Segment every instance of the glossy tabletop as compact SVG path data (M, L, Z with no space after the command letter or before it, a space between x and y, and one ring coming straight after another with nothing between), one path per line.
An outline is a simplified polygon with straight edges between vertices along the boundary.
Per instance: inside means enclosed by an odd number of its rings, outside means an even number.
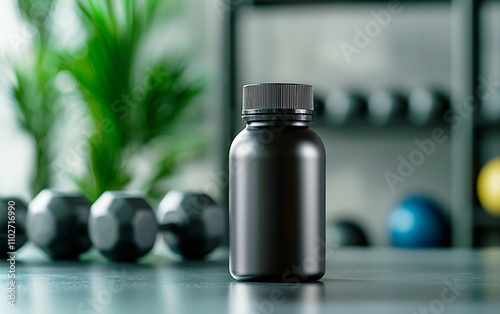
M52 262L33 253L36 249L28 247L19 253L16 265L16 308L7 305L9 263L0 262L0 275L4 296L0 305L0 313L193 313L350 313L500 313L500 249L476 250L463 249L414 251L383 249L334 249L328 253L327 274L320 282L308 284L245 283L233 281L228 272L227 252L221 249L212 260L207 262L181 262L152 254L137 264L113 264L100 259L87 258L79 262Z

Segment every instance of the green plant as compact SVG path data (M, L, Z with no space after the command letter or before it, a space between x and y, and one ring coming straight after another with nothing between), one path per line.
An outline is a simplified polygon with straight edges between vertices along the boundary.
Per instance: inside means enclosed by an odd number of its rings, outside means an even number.
M141 188L150 197L157 198L163 195L162 182L174 173L181 163L199 153L204 145L204 139L196 128L200 110L187 112L186 108L193 108L193 100L202 90L203 85L200 79L188 79L185 58L163 53L157 58L152 58L140 51L161 16L163 21L175 15L179 10L179 1L149 0L142 1L122 0L76 0L77 8L86 37L84 45L77 51L62 51L58 49L50 31L51 12L55 2L51 0L18 0L19 9L25 19L36 30L30 59L14 64L15 82L12 87L12 94L15 101L18 123L35 141L36 165L32 182L32 194L51 186L52 165L56 155L56 126L62 117L65 107L61 100L62 93L56 88L55 78L61 70L68 70L74 77L92 123L92 133L86 138L89 154L81 157L85 162L85 170L83 174L68 173L83 193L94 201L104 190L121 189L142 175ZM147 160L149 167L147 176L136 172L131 165L135 159Z
M140 53L141 46L151 32L158 17L165 19L176 10L176 2L155 0L143 1L77 0L78 8L87 37L85 45L75 56L84 55L81 59L68 54L64 59L64 67L75 77L93 123L93 136L89 136L88 141L90 155L85 166L85 175L73 178L79 187L92 201L96 199L103 191L122 188L131 182L132 176L131 161L138 156L146 156L150 165L150 174L143 185L144 192L154 198L164 193L161 188L161 181L174 173L181 160L196 154L203 145L203 139L196 132L196 119L188 119L186 109L202 89L201 81L188 79L186 73L186 64L183 59L164 54L161 58L153 59L144 67L139 66L146 57Z
M33 140L35 148L35 169L31 182L31 191L33 195L45 188L49 187L51 178L50 169L54 157L52 135L55 123L59 116L61 109L58 105L57 100L59 93L54 83L54 77L58 70L58 54L55 48L50 43L50 33L46 26L54 1L18 0L18 5L23 18L34 29L32 38L30 40L33 48L28 58L18 62L14 62L13 66L15 77L15 82L11 88L17 115L17 122L21 127ZM29 41L26 37L22 41Z

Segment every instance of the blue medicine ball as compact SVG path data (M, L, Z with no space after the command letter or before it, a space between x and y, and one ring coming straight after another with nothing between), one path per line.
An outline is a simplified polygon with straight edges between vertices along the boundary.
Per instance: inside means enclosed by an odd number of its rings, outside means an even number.
M392 245L396 247L412 248L427 247L442 247L449 246L451 241L451 236L449 224L442 212L442 209L433 201L424 197L413 197L404 201L392 211L389 217L389 226L391 241Z

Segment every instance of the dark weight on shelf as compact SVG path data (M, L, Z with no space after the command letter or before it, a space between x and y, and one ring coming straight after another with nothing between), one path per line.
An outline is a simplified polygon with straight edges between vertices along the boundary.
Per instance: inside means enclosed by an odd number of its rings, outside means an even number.
M444 113L449 107L449 100L443 93L424 88L417 88L410 93L408 100L408 120L413 124L417 126L424 126L444 120Z
M324 108L324 118L327 123L340 126L363 121L367 108L366 99L358 94L338 89L330 92L326 98Z

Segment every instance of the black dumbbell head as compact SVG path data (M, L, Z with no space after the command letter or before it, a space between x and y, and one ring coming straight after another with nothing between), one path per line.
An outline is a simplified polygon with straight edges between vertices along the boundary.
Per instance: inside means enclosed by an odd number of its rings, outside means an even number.
M348 246L368 246L369 244L368 238L366 233L360 225L352 221L348 220L340 220L328 225L327 231L328 237L334 245L343 247Z
M368 118L371 123L376 126L386 126L395 121L403 116L407 109L407 105L404 97L397 93L391 92L387 90L378 90L370 94L367 104Z
M326 121L334 125L344 125L356 120L360 120L366 111L366 100L359 95L358 94L342 90L337 89L331 91L328 95L325 102L325 111L324 113Z
M128 262L133 261L149 252L152 248L154 244L157 231L157 225L155 217L151 207L143 198L124 192L114 191L109 191L104 193L91 207L91 213L89 223L89 232L93 245L102 253L111 260Z
M7 253L13 251L8 244L9 235L8 228L8 222L11 221L8 214L10 206L15 209L11 211L15 213L15 224L11 224L10 230L15 231L15 235L11 232L15 237L15 251L25 244L27 237L25 228L27 207L24 202L17 198L2 198L0 200L0 257L3 258L7 256Z
M84 196L59 192L50 190L43 190L33 199L28 208L27 223L27 228L29 239L33 242L51 257L55 259L76 259L78 255L89 249L91 245L87 230L87 223L89 215L90 203Z
M417 88L411 92L408 98L408 118L411 123L418 126L422 126L437 122L442 119L444 114L449 106L449 98L441 92L426 88Z
M222 241L224 234L224 214L222 208L211 198L205 194L179 191L170 191L161 202L157 213L157 217L159 225L168 224L173 224L177 226L173 230L163 232L163 237L169 248L173 251L188 259L201 259L216 248Z

